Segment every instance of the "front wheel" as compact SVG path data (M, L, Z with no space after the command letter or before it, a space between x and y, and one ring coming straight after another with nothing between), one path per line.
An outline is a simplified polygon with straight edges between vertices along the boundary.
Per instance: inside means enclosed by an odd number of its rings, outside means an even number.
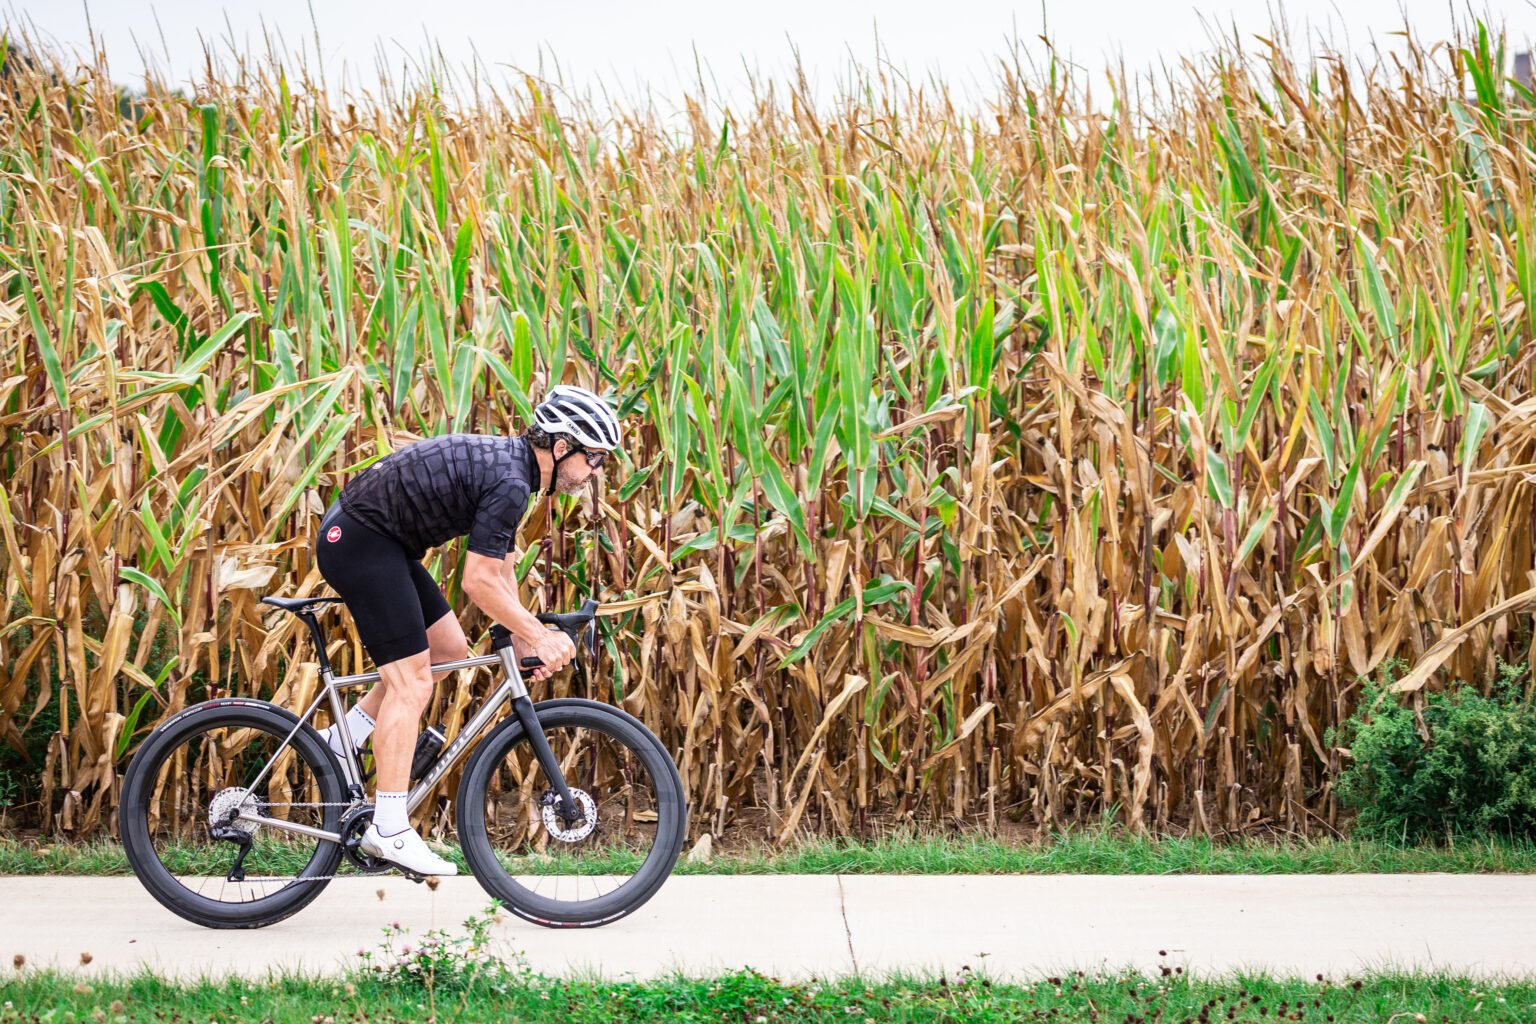
M539 703L534 710L561 772L583 814L571 823L555 812L559 802L517 717L508 718L476 749L462 777L457 797L457 828L464 855L480 885L521 918L550 927L590 927L608 923L632 913L652 897L671 873L686 836L686 812L681 779L665 748L638 720L616 708L596 702L566 699Z

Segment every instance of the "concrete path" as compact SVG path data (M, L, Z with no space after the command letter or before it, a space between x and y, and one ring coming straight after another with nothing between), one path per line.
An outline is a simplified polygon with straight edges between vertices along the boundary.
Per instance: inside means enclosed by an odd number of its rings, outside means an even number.
M900 971L953 974L968 965L993 977L1031 978L1072 969L1179 966L1203 976L1250 968L1309 978L1320 972L1335 978L1380 967L1440 969L1481 977L1536 976L1536 875L1337 875L1319 876L695 876L673 878L649 904L627 919L593 930L548 930L505 916L493 933L542 972L639 979L676 971L698 975L750 966L784 978ZM273 927L252 931L205 930L164 911L132 878L0 877L0 963L20 953L28 964L94 972L146 967L173 977L264 975L277 968L335 975L355 962L359 948L376 949L384 926L395 920L419 937L429 928L455 928L489 901L471 878L444 879L436 892L398 877L339 879L303 912Z

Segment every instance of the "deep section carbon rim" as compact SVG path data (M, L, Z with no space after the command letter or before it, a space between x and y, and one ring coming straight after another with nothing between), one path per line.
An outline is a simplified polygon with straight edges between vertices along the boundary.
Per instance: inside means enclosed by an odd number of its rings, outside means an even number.
M496 885L518 909L580 916L601 915L634 900L635 906L644 901L675 863L678 822L669 819L681 813L669 762L640 728L601 710L571 707L539 712L545 736L582 813L570 822L556 814L557 797L526 736L520 731L495 738L486 753L493 764L478 767L475 774L486 779L482 800L485 836L497 867Z
M243 917L263 904L286 903L296 888L322 884L334 872L337 844L237 818L242 812L334 832L341 813L341 789L331 765L303 742L281 747L292 725L283 718L260 716L228 717L210 711L173 730L161 749L136 770L144 772L135 787L139 800L124 812L139 815L152 863L146 865L173 900L196 903L203 913L216 917L224 907ZM277 758L263 778L263 768Z

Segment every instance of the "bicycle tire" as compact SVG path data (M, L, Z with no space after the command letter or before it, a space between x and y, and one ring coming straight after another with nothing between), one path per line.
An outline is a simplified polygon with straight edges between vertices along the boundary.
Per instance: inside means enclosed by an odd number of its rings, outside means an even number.
M189 891L163 864L156 853L149 827L149 805L161 763L190 735L220 727L253 727L285 735L299 720L292 712L270 703L239 699L218 699L187 708L156 729L139 747L125 772L119 812L119 832L128 861L139 881L162 906L186 920L211 928L259 928L288 918L315 900L335 873L343 853L340 844L321 840L312 859L296 877L305 884L290 885L276 893L242 904L226 904ZM315 774L324 802L342 805L347 799L341 769L329 747L313 728L306 725L293 736L292 744ZM337 830L341 809L328 806L323 813L327 831Z
M491 778L509 752L526 738L520 721L514 717L505 720L475 749L461 778L455 803L456 827L464 856L481 887L520 918L548 927L596 927L632 914L652 897L671 874L686 838L687 814L681 778L672 759L659 740L634 717L610 705L573 697L537 703L534 709L542 724L552 729L567 726L594 729L612 737L640 757L656 787L657 839L640 870L614 892L585 901L558 901L532 893L509 876L497 858L486 828L485 809Z

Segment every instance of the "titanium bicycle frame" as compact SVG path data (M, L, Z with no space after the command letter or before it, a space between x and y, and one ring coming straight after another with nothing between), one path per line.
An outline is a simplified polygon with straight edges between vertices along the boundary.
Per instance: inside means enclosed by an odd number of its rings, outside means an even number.
M503 682L439 756L425 776L408 792L407 813L413 812L423 802L439 780L461 761L508 700L528 737L536 757L562 804L557 810L568 824L582 816L540 726L512 644L498 639L495 653L430 665L433 676L463 669L501 664L507 676ZM340 760L350 798L357 804L366 798L358 754L352 742L340 691L366 685L382 679L379 672L340 676L333 674L313 611L295 613L311 629L320 658L321 691L254 780L244 788L254 792L297 733L310 720L323 701L327 703L342 736L348 755ZM339 833L242 811L233 819L337 843L343 840Z

